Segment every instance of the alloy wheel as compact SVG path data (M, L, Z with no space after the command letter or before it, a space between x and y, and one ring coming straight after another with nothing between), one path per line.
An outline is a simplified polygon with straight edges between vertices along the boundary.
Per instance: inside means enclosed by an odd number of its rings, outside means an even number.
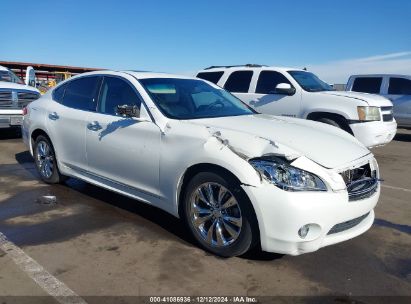
M37 145L36 149L37 153L36 157L37 165L39 169L40 174L45 178L48 179L52 176L54 168L54 156L48 143L44 141L40 141Z
M208 182L200 185L193 193L190 200L190 219L192 224L201 238L211 246L224 247L229 245L236 241L240 234L242 226L242 219L240 207L234 195L225 187L217 183Z

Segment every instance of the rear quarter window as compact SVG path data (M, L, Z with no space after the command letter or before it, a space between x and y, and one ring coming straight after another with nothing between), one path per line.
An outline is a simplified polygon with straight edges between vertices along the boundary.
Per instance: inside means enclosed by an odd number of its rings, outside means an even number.
M224 73L223 71L218 71L220 72L201 72L197 74L197 78L203 79L211 82L215 84L217 84L219 80L220 80Z
M61 103L62 103L66 86L66 84L65 84L63 85L62 85L53 90L52 96L54 101Z
M368 93L379 94L382 82L382 77L357 77L359 78L355 78L352 89L352 91Z

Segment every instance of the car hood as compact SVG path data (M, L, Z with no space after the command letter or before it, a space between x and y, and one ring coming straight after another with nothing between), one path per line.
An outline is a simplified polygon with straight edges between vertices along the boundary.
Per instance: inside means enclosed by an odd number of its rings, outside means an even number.
M255 115L250 115L215 118L200 119L185 121L187 123L205 126L213 136L217 137L223 143L247 158L253 158L271 154L283 155L289 159L294 159L300 156L304 156L321 165L327 168L334 168L342 166L371 153L370 151L355 138L344 131L332 126L317 122L299 119L261 114Z
M38 93L39 93L39 90L31 86L25 85L26 84L21 84L10 82L4 81L0 81L0 89L4 89L21 90L32 91Z
M379 107L386 106L392 106L392 104L390 100L386 98L379 95L366 93L347 91L325 91L321 92L316 92L313 94L318 94L332 96L336 96L355 99L359 100L364 101L370 106L375 106Z

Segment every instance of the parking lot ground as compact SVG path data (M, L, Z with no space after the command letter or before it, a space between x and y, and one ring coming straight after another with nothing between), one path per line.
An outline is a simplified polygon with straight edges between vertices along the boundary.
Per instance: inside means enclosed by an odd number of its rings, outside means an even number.
M384 147L373 149L379 164L384 181L380 201L376 209L376 221L372 228L363 235L343 243L324 248L316 252L295 257L256 252L243 257L224 259L210 255L197 247L177 219L157 209L72 178L63 185L46 185L39 180L32 158L20 139L7 132L1 131L0 138L0 233L69 289L90 302L103 302L88 296L215 295L236 296L312 296L329 295L337 297L375 296L360 303L380 301L380 296L411 296L411 131L399 130L393 142ZM0 297L11 296L42 296L46 294L43 288L31 278L26 269L18 266L10 253L0 248ZM45 204L38 199L44 195L55 195L57 200L56 204ZM395 302L406 301L411 298L390 298Z

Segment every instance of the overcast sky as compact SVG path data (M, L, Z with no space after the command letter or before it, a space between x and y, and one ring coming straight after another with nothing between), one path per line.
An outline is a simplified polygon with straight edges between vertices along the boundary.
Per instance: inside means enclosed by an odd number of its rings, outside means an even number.
M31 1L1 0L0 35L0 60L17 61L102 68L146 70L190 74L210 65L224 65L254 63L302 68L307 67L318 74L328 83L344 83L351 73L398 73L411 74L411 0L361 0L328 1L322 0L295 0L281 1L243 0L171 1L83 0L59 1L53 0Z

